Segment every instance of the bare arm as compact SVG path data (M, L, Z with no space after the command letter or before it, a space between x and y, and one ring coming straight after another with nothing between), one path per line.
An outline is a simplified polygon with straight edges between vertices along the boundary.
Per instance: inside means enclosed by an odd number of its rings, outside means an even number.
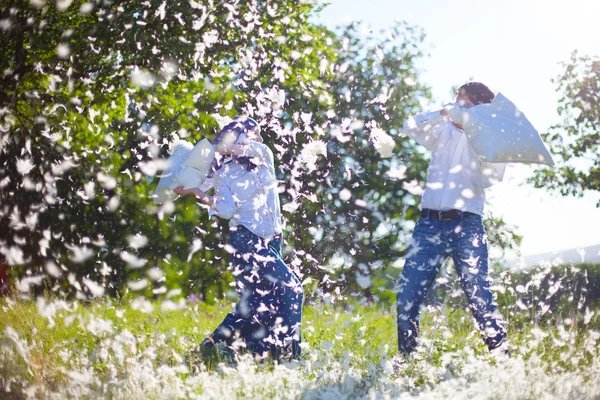
M237 207L235 198L227 184L216 176L214 181L215 185L215 193L212 197L198 188L183 189L183 185L175 188L175 192L180 195L193 195L203 204L209 208L209 215L217 215L222 218L231 219L234 215Z
M201 202L209 207L213 208L215 201L214 197L209 195L197 188L184 189L183 186L179 186L173 191L181 196L189 195L193 195Z

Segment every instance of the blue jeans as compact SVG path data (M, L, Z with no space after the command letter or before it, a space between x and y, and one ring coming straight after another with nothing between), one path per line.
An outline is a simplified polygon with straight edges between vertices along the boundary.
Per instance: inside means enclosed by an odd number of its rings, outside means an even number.
M243 340L247 349L262 357L268 354L276 358L292 356L296 357L300 354L303 289L300 281L284 262L281 255L281 237L270 240L264 239L240 226L236 231L231 231L229 242L234 250L231 256L237 291L240 297L234 312L229 313L212 335L213 341L226 343L231 346L237 338Z
M440 220L422 216L417 222L402 273L397 296L397 305L398 347L400 352L407 354L416 349L419 330L419 316L422 303L445 259L450 255L453 259L459 280L479 329L489 349L497 348L507 336L505 325L498 311L489 286L487 240L480 215L469 214L455 220Z

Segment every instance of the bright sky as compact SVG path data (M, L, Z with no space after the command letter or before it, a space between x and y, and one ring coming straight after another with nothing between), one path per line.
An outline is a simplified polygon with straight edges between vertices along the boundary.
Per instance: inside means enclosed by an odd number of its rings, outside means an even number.
M486 83L493 91L501 91L525 113L536 128L542 132L560 120L556 111L558 96L551 79L559 75L562 69L559 63L568 60L573 50L577 49L580 54L600 55L600 0L506 0L499 2L475 0L369 0L331 0L331 4L321 14L319 22L332 27L354 20L363 20L376 30L388 27L397 19L419 26L427 33L426 48L430 55L421 65L423 81L431 86L437 105L452 101L451 88L472 79ZM565 198L521 184L533 168L520 164L516 164L506 172L505 181L488 191L489 211L518 227L518 232L523 235L522 254L528 255L599 244L600 209L594 206L600 197L597 192L588 194L581 199Z

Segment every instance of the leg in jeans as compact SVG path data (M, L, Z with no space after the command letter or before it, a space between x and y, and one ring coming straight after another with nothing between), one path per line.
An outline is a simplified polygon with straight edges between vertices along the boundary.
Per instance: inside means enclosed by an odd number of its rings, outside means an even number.
M297 277L292 271L284 262L281 255L281 238L276 238L268 243L272 255L276 257L276 274L277 278L280 283L277 287L279 301L276 307L276 319L279 323L275 330L278 346L277 345L278 352L277 357L281 356L281 352L286 353L291 352L292 357L296 357L300 355L302 307L303 299L303 289L301 283Z
M457 226L453 231L451 243L452 249L452 255L456 269L462 288L468 299L470 308L485 342L490 350L497 347L506 339L507 335L503 320L499 313L490 288L488 274L488 258L487 241L481 217L472 215L459 220Z
M419 330L419 320L420 308L425 297L446 257L446 245L443 240L443 221L427 218L420 218L416 225L407 257L402 273L397 298L397 306L398 346L400 353L410 354L416 347Z
M231 233L230 243L235 249L232 258L236 280L236 288L241 297L234 312L229 313L212 335L214 341L224 341L229 344L233 343L236 337L243 339L248 350L262 356L268 353L276 356L284 352L286 346L299 348L302 299L302 289L299 281L280 257L280 243L271 243L246 230L239 230Z

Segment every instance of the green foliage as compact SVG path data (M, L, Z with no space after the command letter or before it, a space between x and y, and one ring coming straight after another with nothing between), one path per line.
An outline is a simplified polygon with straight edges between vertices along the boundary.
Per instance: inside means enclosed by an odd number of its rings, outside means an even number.
M418 146L399 133L402 123L409 114L419 111L430 96L428 88L420 82L416 63L422 56L423 31L400 22L387 32L373 32L354 22L336 33L308 21L322 6L307 2L280 0L241 2L84 1L58 2L12 0L3 2L0 11L4 31L0 41L0 129L0 251L21 289L42 288L86 298L137 290L155 298L176 289L198 294L210 302L229 293L228 254L224 249L227 223L208 220L205 211L188 198L156 207L150 198L165 158L177 139L195 142L204 137L212 138L224 118L244 113L257 119L276 156L287 228L289 262L300 275L312 278L317 292L374 297L370 276L380 280L388 267L404 254L411 221L416 220L418 199L404 185L423 183L428 159ZM377 137L390 134L396 146L391 157L382 157L373 144ZM312 159L307 155L317 140L327 147L327 155ZM498 237L500 245L510 246L510 236Z
M295 79L294 85L310 89L316 62L329 52L317 39L309 43L302 38L316 30L307 20L314 6L285 1L251 2L246 4L137 1L83 3L48 3L15 0L3 3L0 16L7 26L0 42L3 75L0 100L2 133L1 168L0 243L4 257L18 277L49 276L51 290L94 297L86 282L99 282L109 294L123 291L125 282L151 278L154 282L151 294L165 293L165 274L170 286L221 297L226 290L226 252L222 250L222 223L214 223L211 229L196 229L197 222L206 219L206 214L189 200L180 206L154 206L149 199L157 166L153 161L164 155L177 137L195 141L216 131L220 116L233 115L261 107L260 99L248 99L282 79ZM315 45L315 50L293 64L291 52ZM193 243L203 243L192 256ZM131 237L142 237L134 245Z
M415 62L424 55L420 49L423 38L421 30L400 22L388 32L375 32L355 22L343 29L337 38L332 41L336 56L335 64L324 66L333 72L326 79L330 99L323 105L309 108L312 118L318 121L325 119L324 127L331 132L327 141L328 157L320 161L316 170L305 173L304 184L309 186L314 202L304 202L302 209L287 216L294 231L293 247L303 249L323 263L309 270L311 278L317 280L326 291L338 286L343 294L351 293L371 295L370 288L356 284L357 276L369 277L372 271L389 265L404 254L404 240L410 226L404 222L417 219L416 198L402 186L405 181L424 181L427 161L414 142L399 134L404 121L410 113L420 110L420 101L429 98L429 90L419 82ZM379 129L394 136L396 146L393 155L388 158L382 157L371 143ZM395 178L387 174L392 168L401 169L406 167L406 177Z
M558 165L552 169L539 169L531 180L537 187L541 187L556 191L564 195L571 195L582 196L585 191L597 192L600 185L600 135L599 131L600 109L600 63L599 57L580 56L575 50L569 60L563 63L564 70L554 81L561 96L557 110L562 119L560 123L550 128L549 132L543 135ZM600 207L600 199L596 205Z

